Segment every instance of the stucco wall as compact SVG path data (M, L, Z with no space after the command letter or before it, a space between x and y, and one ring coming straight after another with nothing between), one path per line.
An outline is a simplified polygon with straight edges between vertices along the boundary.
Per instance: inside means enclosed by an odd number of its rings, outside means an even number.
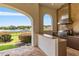
M75 3L77 4L72 3L74 4L71 4L71 17L73 21L73 29L75 32L79 32L79 4Z

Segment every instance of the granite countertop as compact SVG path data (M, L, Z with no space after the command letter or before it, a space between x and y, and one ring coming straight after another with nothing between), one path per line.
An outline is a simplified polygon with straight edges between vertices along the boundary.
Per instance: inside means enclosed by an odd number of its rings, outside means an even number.
M54 39L56 39L56 37L52 35L47 34L43 34L43 36Z

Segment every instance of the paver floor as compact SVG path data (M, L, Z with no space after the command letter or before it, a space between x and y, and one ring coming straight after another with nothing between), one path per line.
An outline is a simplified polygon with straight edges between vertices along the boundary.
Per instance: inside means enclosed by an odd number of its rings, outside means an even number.
M45 53L40 50L39 48L30 46L23 46L21 47L12 49L1 51L0 52L0 56L45 56Z

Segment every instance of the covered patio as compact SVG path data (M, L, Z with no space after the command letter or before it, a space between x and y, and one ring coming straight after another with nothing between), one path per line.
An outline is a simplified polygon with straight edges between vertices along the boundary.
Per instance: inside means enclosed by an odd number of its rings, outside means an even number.
M77 12L79 9L79 4L67 3L8 3L4 4L6 3L2 4L4 3L0 4L0 6L4 7L11 8L21 13L22 13L30 18L32 22L32 45L30 46L24 46L17 48L12 49L3 51L0 51L0 55L2 56L6 55L4 56L64 56L79 55L79 50L78 52L79 47L79 46L76 45L79 45L78 42L78 41L73 40L79 38L76 36L75 38L74 34L78 35L79 30L78 27L79 26L78 22L79 16L78 17L79 13ZM51 20L52 21L48 21L51 22L51 25L45 26L44 28L44 16L49 16ZM44 30L45 28L49 28L45 30Z

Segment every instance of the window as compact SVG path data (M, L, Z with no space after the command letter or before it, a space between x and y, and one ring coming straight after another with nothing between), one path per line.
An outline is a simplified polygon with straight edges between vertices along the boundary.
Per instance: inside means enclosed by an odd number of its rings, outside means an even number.
M53 28L52 23L52 16L47 14L46 13L43 17L43 31L51 31L53 29L52 26Z

